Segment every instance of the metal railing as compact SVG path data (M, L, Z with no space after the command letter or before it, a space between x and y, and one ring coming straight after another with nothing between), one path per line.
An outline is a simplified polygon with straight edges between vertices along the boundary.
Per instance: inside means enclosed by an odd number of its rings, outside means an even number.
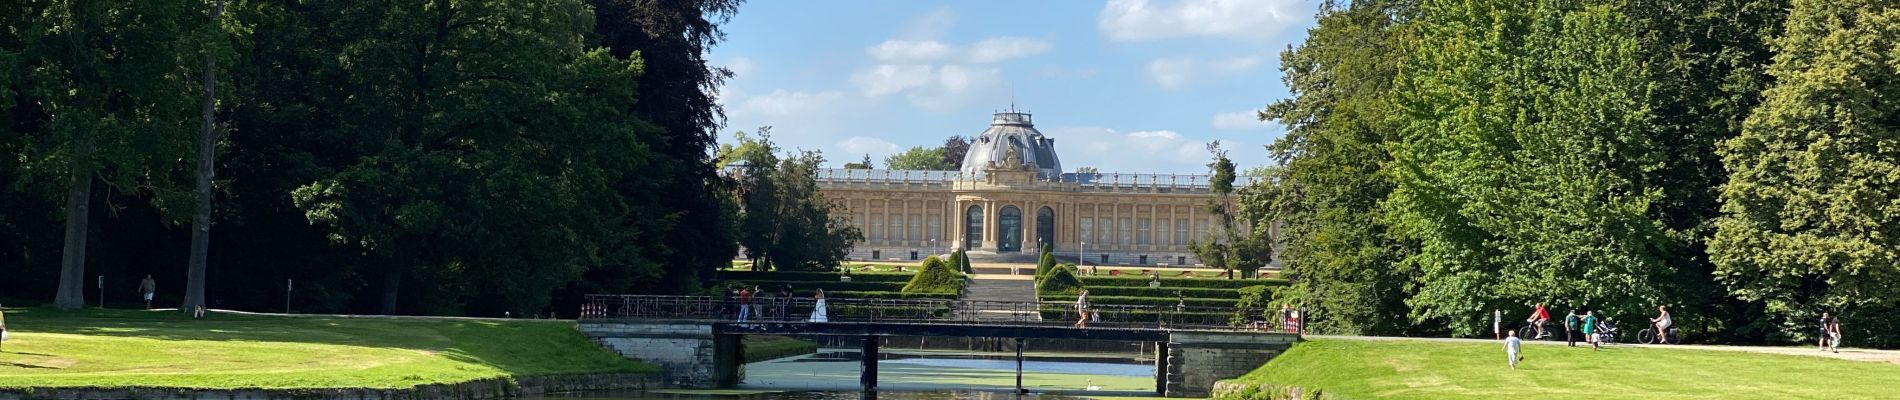
M747 302L722 297L634 295L588 295L582 307L581 319L736 321L763 323L922 323L950 325L1039 326L1057 327L1074 325L1080 316L1072 303L921 299L831 298L825 300L824 321L813 319L818 301L812 298L756 297ZM1256 324L1238 325L1230 324L1236 309L1229 307L1098 305L1088 308L1092 316L1088 327L1153 329L1246 330L1260 329Z

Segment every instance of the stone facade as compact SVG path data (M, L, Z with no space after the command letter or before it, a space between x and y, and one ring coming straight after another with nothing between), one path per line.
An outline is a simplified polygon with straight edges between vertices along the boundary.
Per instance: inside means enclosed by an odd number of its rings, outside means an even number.
M710 324L699 322L666 322L647 321L636 323L580 323L582 333L607 349L628 358L644 361L659 366L666 383L677 387L716 387L735 383L738 375L739 337L735 335L715 335Z
M1171 335L1167 347L1166 397L1207 397L1219 380L1238 377L1254 370L1290 348L1298 339L1296 335L1249 333L1178 332Z
M959 171L852 170L838 169L821 170L815 178L828 199L840 205L865 236L849 255L853 260L910 261L963 248L978 256L1032 260L1042 242L1051 244L1059 257L1070 260L1080 258L1086 264L1189 266L1200 264L1188 246L1217 231L1217 218L1204 210L1213 195L1206 175L1095 173L1062 173L1054 149L1054 141L1035 130L1027 113L997 113L990 128L977 137ZM1243 178L1236 186L1248 184L1252 178Z

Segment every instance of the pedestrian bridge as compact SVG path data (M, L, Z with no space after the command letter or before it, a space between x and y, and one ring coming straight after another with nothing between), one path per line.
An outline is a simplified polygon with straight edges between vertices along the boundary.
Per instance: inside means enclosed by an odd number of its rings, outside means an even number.
M1019 363L1023 338L1107 340L1153 343L1161 357L1156 358L1156 393L1171 397L1206 396L1216 381L1245 374L1298 342L1300 336L1228 325L1233 309L1174 306L1097 306L1090 309L1101 316L1084 329L1072 326L1078 317L1070 304L916 299L827 299L823 322L811 319L818 302L807 298L755 298L744 304L734 299L688 296L589 295L580 320L581 333L615 353L660 365L670 383L686 387L728 387L739 383L743 335L756 334L863 337L861 386L865 391L876 391L878 338L888 336L969 337L1016 339Z

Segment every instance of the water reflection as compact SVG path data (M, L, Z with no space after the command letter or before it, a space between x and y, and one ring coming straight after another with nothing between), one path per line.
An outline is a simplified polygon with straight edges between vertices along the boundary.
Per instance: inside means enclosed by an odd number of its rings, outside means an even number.
M1016 366L1013 354L976 354L923 351L892 351L880 353L878 387L888 394L897 391L922 391L935 393L935 399L960 391L971 391L984 395L1005 394L1016 388ZM1132 354L1113 356L1094 354L1063 354L1043 353L1026 356L1022 378L1023 387L1036 393L1119 394L1151 395L1155 385L1152 362L1137 360ZM854 394L859 387L860 353L834 350L804 357L748 364L741 388L767 390L841 392Z

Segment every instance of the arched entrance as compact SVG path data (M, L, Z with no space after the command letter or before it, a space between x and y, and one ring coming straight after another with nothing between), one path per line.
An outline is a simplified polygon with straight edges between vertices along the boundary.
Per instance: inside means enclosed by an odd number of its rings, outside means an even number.
M964 239L963 248L967 250L978 248L982 242L983 234L984 213L981 205L972 205L966 211L965 226L966 224L966 234Z
M1053 250L1053 245L1056 241L1055 230L1055 214L1052 208L1044 206L1037 211L1036 226L1036 241L1039 247L1043 244L1049 244Z
M1022 240L1022 214L1019 208L1012 206L1004 206L999 213L999 235L997 247L999 252L1020 252Z

